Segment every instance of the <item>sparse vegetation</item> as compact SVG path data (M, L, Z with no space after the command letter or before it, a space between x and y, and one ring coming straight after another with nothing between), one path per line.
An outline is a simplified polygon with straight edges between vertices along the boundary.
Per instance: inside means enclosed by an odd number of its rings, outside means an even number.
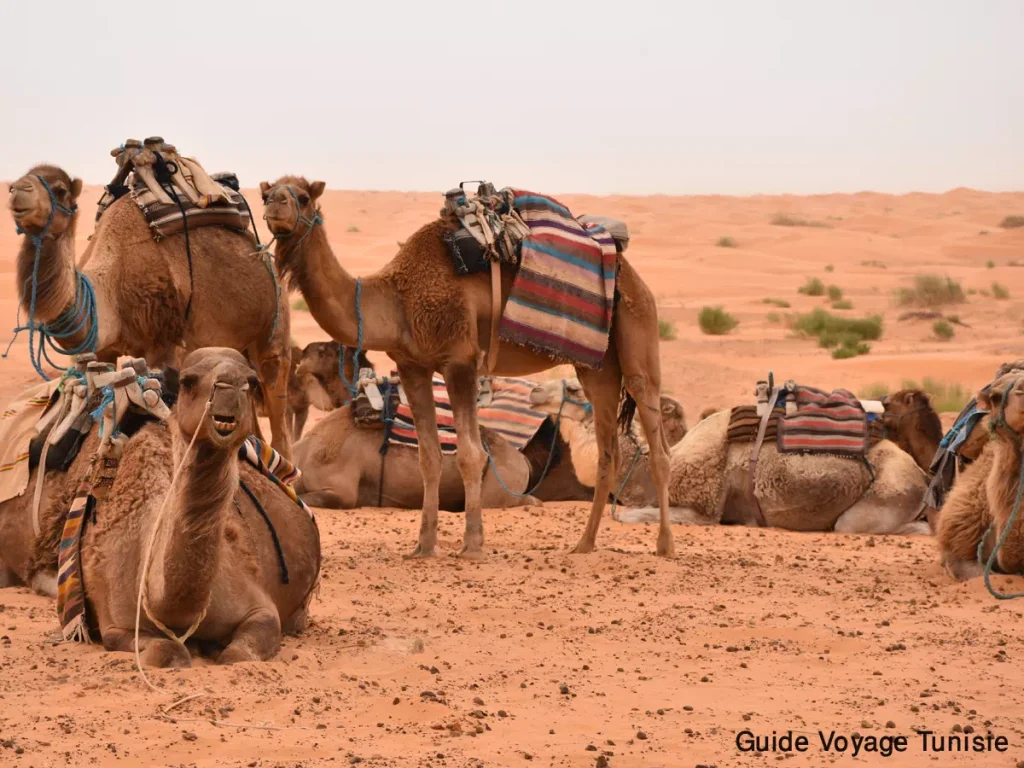
M699 325L703 333L710 335L722 335L727 334L738 325L738 321L720 306L712 307L704 306L700 312L698 318Z
M788 308L791 306L789 302L781 299L768 297L763 299L762 303L773 306L781 308Z
M778 226L803 227L810 227L827 228L830 226L823 222L803 219L803 218L782 213L777 213L771 221L771 224Z
M793 322L793 327L796 332L807 337L817 338L820 347L833 349L832 356L836 359L843 359L870 353L870 346L864 342L879 339L882 333L882 317L877 315L859 319L839 317L819 308L809 313L796 316Z
M997 282L992 282L992 296L998 300L1006 300L1010 298L1010 292L1007 287Z
M719 238L716 244L719 247L729 248L733 248L737 247L737 243L735 239L731 237L727 236L723 236Z
M1020 215L1011 215L1005 217L1000 223L999 227L1010 229L1024 227L1024 216Z
M675 325L671 321L664 319L659 319L658 323L659 333L659 339L669 341L677 339Z
M766 322L775 324L781 322L781 315L776 312L768 312L765 317Z
M942 277L935 275L917 275L914 280L914 288L901 288L898 292L897 297L898 303L902 306L913 305L931 307L963 302L965 298L963 289L960 284L949 277Z
M863 388L857 393L858 398L865 400L880 400L891 392L888 385L884 383L878 382Z
M947 341L953 338L955 334L955 331L951 323L945 320L938 320L933 324L932 328L935 335L939 340Z
M845 300L833 301L831 305L833 309L840 310L849 310L853 309L853 305L851 301L843 299Z
M842 289L835 285L829 285L827 288L827 293L830 301L836 302L842 300L843 296L843 292Z
M799 293L810 296L823 296L825 293L825 285L819 278L809 278L807 282L802 286L797 289Z
M995 262L991 260L990 260L986 262L986 266L989 270L995 267Z
M825 272L826 272L830 273L834 271L834 266L831 264L829 264L825 266Z
M360 232L360 230L357 226L353 225L350 226L345 230L350 233L356 233Z
M913 380L904 380L901 384L901 389L918 389L929 395L933 409L938 413L949 412L960 412L971 398L971 394L961 384L939 381L926 376L920 386Z
M883 269L887 269L887 265L883 262L878 260L866 260L860 262L861 266L868 267L878 268Z
M293 310L300 311L308 312L309 310L307 303L303 297L298 297L291 303L291 307Z

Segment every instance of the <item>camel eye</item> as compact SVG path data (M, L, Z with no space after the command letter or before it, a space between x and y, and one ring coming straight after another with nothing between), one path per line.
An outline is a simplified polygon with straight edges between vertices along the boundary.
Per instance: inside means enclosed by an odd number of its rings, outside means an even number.
M194 374L186 374L181 377L180 382L180 386L184 391L193 392L198 385L199 379L198 375Z
M298 200L301 206L306 206L310 201L309 196L301 192L298 196Z

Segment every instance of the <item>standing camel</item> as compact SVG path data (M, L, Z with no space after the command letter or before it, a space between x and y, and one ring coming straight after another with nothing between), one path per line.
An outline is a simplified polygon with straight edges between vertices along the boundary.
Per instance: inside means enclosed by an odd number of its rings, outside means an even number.
M432 385L434 371L444 376L460 444L458 464L465 488L466 524L461 557L483 558L482 477L486 459L477 424L478 374L486 341L501 316L493 316L489 276L481 273L457 278L442 237L460 226L457 218L443 215L409 237L389 264L373 275L357 280L340 265L330 247L317 202L326 184L286 175L272 184L261 182L266 221L277 242L275 256L279 272L301 291L315 320L334 340L349 346L385 351L395 361L406 392L420 440L419 457L424 486L421 528L413 557L433 557L436 548L441 455ZM668 557L675 553L668 513L668 448L661 424L658 319L654 296L628 262L620 258L617 286L621 297L615 306L606 355L600 369L576 368L593 408L599 449L597 481L588 523L574 552L592 552L618 462L616 415L621 399L627 416L636 404L651 450L651 463L661 514L656 553ZM493 375L521 377L552 367L552 359L525 348L501 342ZM504 263L501 267L501 307L506 303L515 273Z
M226 346L245 353L259 368L275 449L289 457L291 438L285 423L289 366L289 306L278 295L273 276L259 255L253 234L219 227L201 227L190 232L194 289L191 294L184 233L170 235L156 242L139 207L126 194L110 205L97 224L79 270L75 264L76 202L83 184L56 166L38 165L12 184L9 206L18 228L25 234L17 259L17 287L23 312L33 314L36 327L47 326L63 349L94 345L98 360L113 362L120 354L146 358L155 369L172 364L181 345L187 351L209 346ZM95 293L95 314L89 312L89 295Z

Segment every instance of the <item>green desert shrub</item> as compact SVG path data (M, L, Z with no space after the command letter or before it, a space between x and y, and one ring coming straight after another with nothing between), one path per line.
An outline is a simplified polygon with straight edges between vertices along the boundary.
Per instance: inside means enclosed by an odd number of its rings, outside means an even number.
M949 277L943 277L935 275L919 275L914 278L914 287L899 289L897 296L898 303L902 306L913 305L931 307L963 302L966 296L960 284Z
M939 340L947 341L953 338L955 334L955 331L952 324L946 320L938 320L932 326L934 334Z
M659 338L662 340L667 340L669 341L677 339L675 325L671 321L663 319L659 319L658 323L659 333Z
M992 282L992 295L995 299L1002 300L1010 299L1010 293L1008 288L997 282Z
M798 288L798 292L805 295L817 297L825 295L825 291L826 291L824 283L818 278L809 278L806 283Z
M843 297L843 293L842 289L835 285L829 285L827 288L828 297L830 301L840 301Z
M699 325L703 333L710 335L723 335L728 333L738 325L738 321L720 306L712 307L704 306L700 312L698 318Z
M843 299L845 300L835 301L831 303L832 309L841 310L848 310L853 309L853 305L851 301Z
M1024 227L1024 216L1018 215L1008 215L1001 221L999 226L1007 229Z
M727 236L723 236L719 238L716 244L719 247L729 248L733 248L737 247L737 243L734 238Z
M773 298L769 297L762 300L762 303L773 306L781 308L788 308L791 306L788 301L777 298Z

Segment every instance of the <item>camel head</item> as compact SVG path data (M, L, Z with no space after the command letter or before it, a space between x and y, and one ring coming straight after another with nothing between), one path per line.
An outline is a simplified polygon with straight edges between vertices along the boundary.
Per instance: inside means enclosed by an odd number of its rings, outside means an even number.
M339 355L339 345L335 342L321 342L309 343L301 352L295 374L302 376L310 375L315 377L322 383L338 377Z
M591 420L593 409L578 378L569 379L555 379L539 383L534 387L530 394L531 409L539 412L555 415L560 412L562 416L580 422Z
M661 395L661 407L662 423L668 443L671 447L681 441L686 434L688 430L682 405L676 400L666 395Z
M941 420L932 407L930 397L924 392L917 389L905 389L883 397L882 402L884 409L883 421L887 434L895 437L890 438L897 442L911 440L911 431L937 443L942 437Z
M996 436L1011 437L1018 441L1024 434L1024 373L1014 372L998 377L979 392L976 399L978 407L990 412L989 422L990 426Z
M179 392L175 412L176 421L182 437L188 442L198 429L197 441L204 441L219 449L236 449L255 428L253 402L249 399L255 397L260 387L258 376L242 354L232 349L209 347L194 351L187 356L179 373Z
M316 202L325 189L325 183L321 181L308 182L304 177L290 176L283 176L273 183L261 182L260 186L264 207L264 218L272 234L279 239L284 239L294 234L305 235L314 224L322 221L322 214Z
M73 179L62 169L49 165L39 165L30 169L28 173L11 184L8 206L19 229L30 235L40 235L44 233L55 238L61 235L72 226L77 209L76 202L82 190L81 179Z

